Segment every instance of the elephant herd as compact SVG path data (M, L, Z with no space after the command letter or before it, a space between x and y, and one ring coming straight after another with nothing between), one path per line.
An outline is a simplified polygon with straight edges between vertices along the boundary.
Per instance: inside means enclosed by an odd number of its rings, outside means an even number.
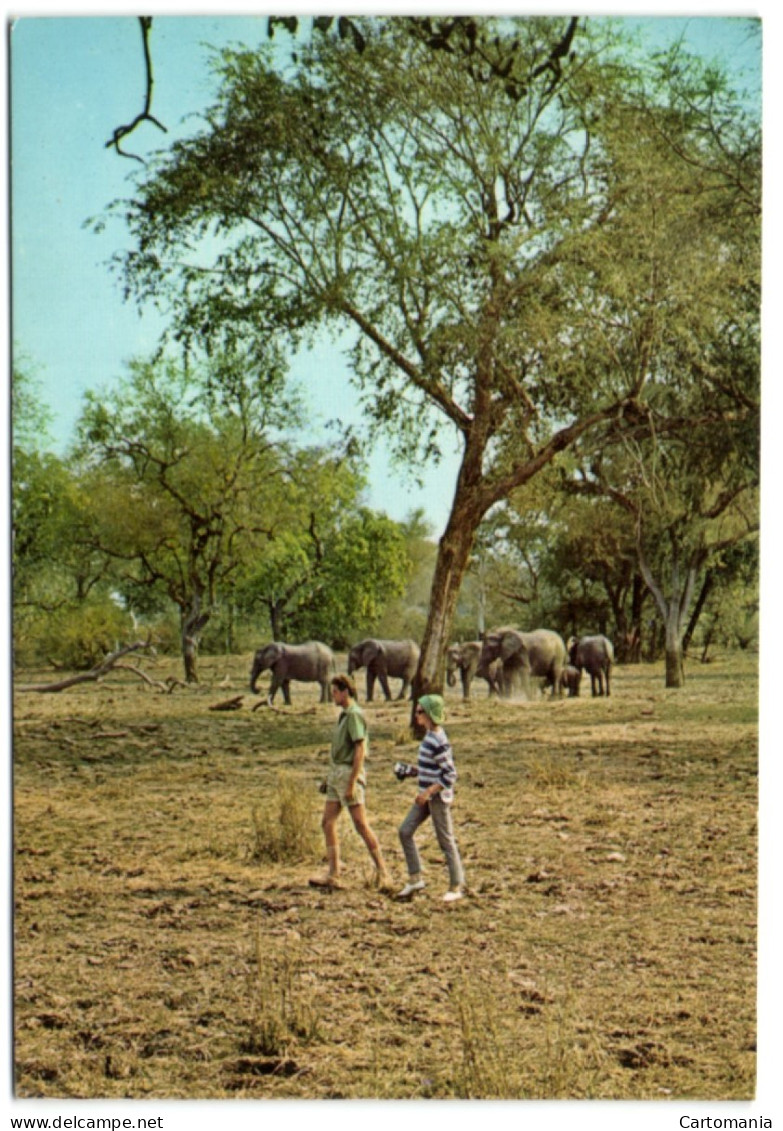
M509 698L517 692L529 700L533 691L533 680L540 680L544 688L549 687L553 697L560 697L566 691L571 698L579 695L583 670L590 675L592 696L610 695L611 668L614 662L614 653L611 641L602 635L571 637L566 645L557 633L546 629L539 629L528 633L512 628L498 628L484 635L482 640L452 645L447 654L447 679L450 686L455 686L458 671L461 678L464 699L469 699L472 679L477 675L487 681L490 693Z
M517 693L531 699L535 680L550 688L553 697L578 696L583 672L590 676L592 696L610 695L610 673L614 662L613 643L603 635L571 637L566 645L557 633L546 629L524 632L506 626L487 632L481 640L455 644L448 649L446 673L449 686L455 687L459 672L464 700L469 698L474 677L484 678L491 694L509 698ZM268 670L273 674L267 699L271 705L278 690L282 689L285 703L290 705L290 681L315 682L321 686L320 703L330 702L329 684L335 670L334 654L326 644L313 641L303 644L271 643L255 652L249 687L254 693L259 675ZM348 656L348 674L366 668L366 699L371 702L377 680L387 700L392 699L389 678L402 680L397 699L403 699L410 691L419 660L419 646L412 640L384 640L368 638L352 646Z
M335 671L335 661L333 651L323 643L313 641L299 645L270 643L255 653L251 672L250 689L255 693L258 676L267 669L273 674L267 701L271 704L278 689L282 688L286 704L290 705L290 681L317 682L321 689L320 703L330 702L329 685ZM413 640L393 640L365 639L352 647L348 657L348 673L352 674L362 668L366 668L367 688L367 700L372 702L376 679L379 683L387 700L392 698L388 678L399 678L403 682L397 699L403 699L409 691L418 664L420 649Z

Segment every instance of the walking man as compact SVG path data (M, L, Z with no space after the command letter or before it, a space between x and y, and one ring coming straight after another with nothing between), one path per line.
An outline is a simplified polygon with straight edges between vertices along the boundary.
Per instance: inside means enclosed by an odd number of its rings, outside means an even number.
M369 825L365 808L366 771L365 764L370 749L366 722L356 700L356 687L352 678L345 674L338 674L331 681L332 700L341 711L333 734L327 778L322 789L326 796L322 822L327 854L327 871L325 876L310 880L312 886L331 888L343 887L340 878L341 866L337 825L342 809L347 807L356 830L366 845L375 866L374 880L377 887L383 890L390 888L390 880L377 837Z

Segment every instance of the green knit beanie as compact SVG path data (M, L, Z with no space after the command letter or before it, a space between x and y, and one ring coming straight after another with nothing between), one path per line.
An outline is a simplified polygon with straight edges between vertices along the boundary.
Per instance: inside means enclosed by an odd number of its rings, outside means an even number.
M444 701L440 695L433 694L423 696L418 700L418 704L436 726L444 721L445 714Z

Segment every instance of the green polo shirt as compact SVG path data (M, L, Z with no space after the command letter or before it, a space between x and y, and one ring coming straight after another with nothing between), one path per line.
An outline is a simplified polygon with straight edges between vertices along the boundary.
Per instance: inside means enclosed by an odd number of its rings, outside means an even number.
M352 701L347 708L341 711L333 736L330 755L330 762L334 765L352 765L355 752L354 748L356 743L363 738L365 739L365 756L369 757L369 743L367 727L364 717L358 705Z

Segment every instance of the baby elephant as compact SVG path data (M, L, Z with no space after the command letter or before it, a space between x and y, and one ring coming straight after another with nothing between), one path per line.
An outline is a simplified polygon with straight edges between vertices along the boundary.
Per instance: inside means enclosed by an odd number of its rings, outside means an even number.
M582 673L580 669L571 664L567 664L563 669L560 675L559 686L559 691L561 695L566 690L569 697L578 697L581 683Z
M610 674L614 659L613 645L604 635L595 636L571 637L568 642L568 652L571 665L581 670L586 670L590 676L592 696L610 695Z

